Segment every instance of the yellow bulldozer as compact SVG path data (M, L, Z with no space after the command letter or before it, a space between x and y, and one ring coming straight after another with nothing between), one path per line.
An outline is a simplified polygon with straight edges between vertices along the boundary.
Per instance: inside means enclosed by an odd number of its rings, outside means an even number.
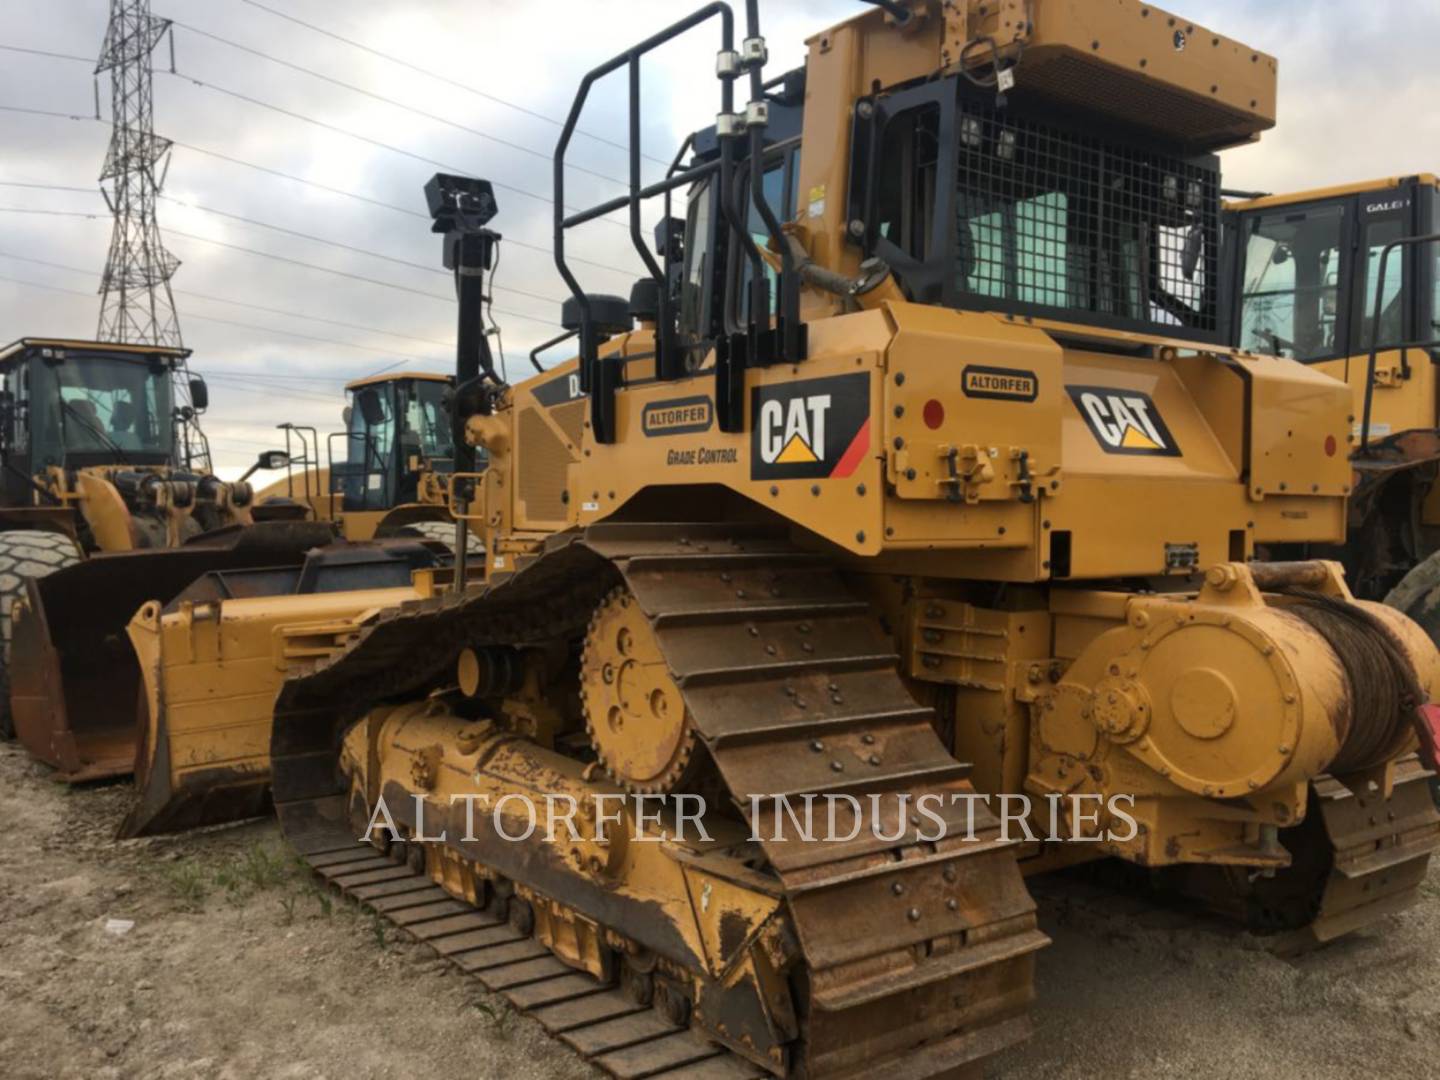
M1350 486L1351 390L1298 360L1230 346L1222 311L1220 149L1254 140L1273 123L1277 65L1269 55L1145 3L886 1L809 39L805 67L770 80L755 0L740 20L726 3L711 3L586 74L555 150L554 241L577 358L515 386L495 373L479 317L497 245L494 192L483 181L438 175L425 190L460 297L450 511L486 550L372 596L238 594L142 611L132 624L154 730L223 684L214 716L267 730L274 802L285 835L323 878L406 929L614 1076L927 1077L974 1069L1027 1034L1037 952L1045 946L1024 876L1102 858L1122 860L1254 928L1328 941L1412 904L1440 830L1425 781L1435 763L1440 652L1402 612L1354 598L1334 560L1257 561L1267 546L1343 543ZM629 132L639 138L643 59L682 34L704 33L717 42L718 122L685 141L664 178L645 183L633 140L628 194L578 210L565 190L567 150L593 86L608 75L628 81ZM626 300L586 292L565 255L571 230L622 211L648 275ZM640 209L665 200L661 250L643 242ZM683 229L667 220L674 193L686 193Z
M256 494L257 505L278 509L287 502L304 508L309 519L334 522L344 540L363 541L378 537L413 536L453 544L456 527L448 512L447 477L453 470L453 433L444 398L454 384L453 376L434 373L406 372L381 374L351 381L345 388L344 429L321 438L315 428L286 423L279 426L286 433L287 474ZM344 460L336 461L336 440L343 444Z
M188 448L208 399L203 379L191 379L185 405L176 391L177 378L188 375L187 349L27 337L0 351L0 620L4 651L0 672L0 735L20 738L30 752L69 779L86 779L130 771L136 676L111 680L99 672L133 665L123 633L126 621L143 599L175 590L204 566L233 566L298 561L300 546L318 540L315 530L282 526L254 531L253 493L247 481L223 482L195 465ZM262 455L250 472L281 465L280 454Z
M1325 448L1328 455L1344 450L1355 467L1346 543L1282 551L1281 557L1304 557L1310 553L1342 561L1357 596L1388 600L1440 639L1440 484L1440 393L1435 364L1440 355L1440 215L1440 179L1425 173L1280 195L1255 195L1226 204L1227 279L1234 284L1227 311L1235 343L1248 350L1295 359L1345 382L1353 393L1349 437Z

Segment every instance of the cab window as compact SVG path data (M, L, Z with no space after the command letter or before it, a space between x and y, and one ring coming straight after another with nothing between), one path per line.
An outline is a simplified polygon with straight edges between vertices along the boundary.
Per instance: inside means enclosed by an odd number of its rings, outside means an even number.
M394 478L395 422L392 395L385 385L361 387L354 393L347 432L347 454L343 478L344 507L348 510L387 509L393 502L392 486Z
M1378 343L1374 341L1373 329L1376 322L1376 301L1375 286L1384 249L1392 242L1403 238L1409 230L1399 216L1371 222L1366 229L1366 257L1359 274L1360 304L1360 328L1355 351L1366 351L1374 344L1384 347L1402 344L1405 340L1403 273L1408 251L1403 248L1392 249L1385 261L1385 276L1380 295Z
M448 384L439 381L417 380L411 386L407 401L405 430L403 436L406 466L410 455L417 455L430 462L443 461L447 463L453 458L453 439L449 416L443 405L443 398Z
M797 169L795 153L790 152L768 164L763 174L764 193L766 200L780 222L788 221L793 215L794 200L793 191ZM747 174L742 190L747 210L747 229L755 244L764 252L770 243L769 232L751 197ZM749 318L750 302L750 283L753 277L753 265L743 254L739 261L739 288L737 294L737 307L743 321ZM769 309L773 316L777 305L778 273L766 263L764 271L769 287Z
M1329 205L1306 211L1255 215L1248 223L1243 239L1245 264L1242 279L1240 348L1308 362L1339 355L1340 268L1345 209L1340 205Z
M689 194L684 252L684 265L681 286L679 323L682 333L695 341L707 337L708 323L706 301L707 287L712 269L712 210L711 183L707 180L695 186Z

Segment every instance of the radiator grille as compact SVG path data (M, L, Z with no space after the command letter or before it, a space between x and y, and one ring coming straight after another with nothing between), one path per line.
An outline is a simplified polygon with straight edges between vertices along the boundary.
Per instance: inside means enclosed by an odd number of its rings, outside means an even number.
M560 498L566 486L568 467L572 459L564 444L552 431L536 408L522 410L519 420L518 452L519 456L517 474L520 478L518 494L527 522L563 522L566 518L566 507Z
M578 449L581 441L586 404L583 399L551 408L551 417L565 433L571 444Z

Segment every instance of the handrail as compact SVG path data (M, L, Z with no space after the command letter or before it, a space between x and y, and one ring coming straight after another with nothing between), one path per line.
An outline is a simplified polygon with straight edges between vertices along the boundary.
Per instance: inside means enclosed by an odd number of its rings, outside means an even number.
M328 432L326 441L327 459L327 496L329 504L329 520L335 522L339 520L337 516L335 503L336 495L336 477L333 458L333 446L335 438L348 437L349 431Z
M542 373L546 370L540 363L538 358L539 354L576 336L577 330L567 330L561 334L538 345L530 351L529 358L536 371Z
M751 199L767 229L779 248L781 263L778 286L778 334L775 360L783 362L793 362L804 358L805 342L799 316L799 284L793 251L769 202L764 187L764 120L749 124L750 188ZM764 330L769 327L769 286L761 269L757 264L752 279L751 324ZM766 107L762 59L749 66L751 110ZM760 32L758 0L746 0L747 46L754 41L763 54L764 46ZM755 259L760 259L756 248Z
M1440 348L1440 338L1417 342L1387 344L1381 348L1379 341L1379 325L1389 256L1395 249L1440 241L1440 232L1419 236L1405 237L1389 242L1381 251L1375 286L1375 301L1371 312L1370 345L1367 366L1359 454L1368 454L1375 373L1379 351L1399 349L1403 357L1410 348ZM1406 283L1402 266L1401 299L1403 304Z
M297 463L303 466L302 473L304 498L309 502L312 498L311 490L312 486L311 466L318 470L318 433L313 426L301 425L286 422L276 425L278 429L285 431L286 439L287 467L287 497L295 498L292 466ZM301 456L297 458L290 453L292 433L300 442ZM316 498L319 493L318 471L313 480ZM310 432L310 440L306 439L305 432Z
M640 232L640 200L693 183L695 170L669 176L643 190L640 181L640 58L702 23L718 17L721 27L722 54L733 54L735 16L727 2L715 0L591 70L583 77L559 137L553 159L554 263L578 307L579 369L581 389L591 395L591 430L598 442L613 441L613 400L618 374L614 365L602 361L590 301L565 259L565 230L622 207L628 207L630 237L649 275L661 286L656 331L657 374L668 379L682 373L684 364L675 364L671 310L672 303L663 270L653 257ZM569 216L565 214L565 156L594 82L623 67L628 68L629 190L626 195ZM722 116L733 114L734 95L733 78L721 77ZM729 137L722 136L721 174L727 176L733 164ZM735 229L733 208L725 215Z

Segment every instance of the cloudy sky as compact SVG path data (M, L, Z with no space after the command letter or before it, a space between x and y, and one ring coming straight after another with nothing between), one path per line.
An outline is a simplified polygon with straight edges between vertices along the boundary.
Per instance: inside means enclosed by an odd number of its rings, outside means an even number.
M155 130L176 141L159 215L169 248L184 262L174 281L184 339L213 391L206 427L222 474L233 474L275 441L274 425L284 420L336 429L344 380L394 365L446 371L453 367L454 302L424 210L421 185L437 168L485 176L496 182L505 247L494 305L512 375L525 370L529 348L553 335L563 288L550 262L550 153L580 74L676 17L691 5L655 0L352 0L153 0L153 12L175 20L173 75L168 41L156 51ZM96 121L94 67L109 10L107 0L0 0L0 210L0 336L93 336L110 223L96 184L109 129ZM1276 191L1440 167L1426 152L1440 144L1432 47L1440 38L1440 4L1379 0L1348 4L1296 1L1172 0L1168 9L1280 56L1280 126L1257 145L1225 155L1228 185ZM656 175L687 131L711 122L717 107L712 38L706 34L646 65L646 176ZM588 204L621 192L625 169L622 86L598 89L573 144L567 203ZM775 74L802 61L804 36L861 9L856 0L766 0L761 6ZM622 225L598 221L571 241L585 285L595 291L626 293L637 266ZM100 85L100 115L109 118L109 87Z

